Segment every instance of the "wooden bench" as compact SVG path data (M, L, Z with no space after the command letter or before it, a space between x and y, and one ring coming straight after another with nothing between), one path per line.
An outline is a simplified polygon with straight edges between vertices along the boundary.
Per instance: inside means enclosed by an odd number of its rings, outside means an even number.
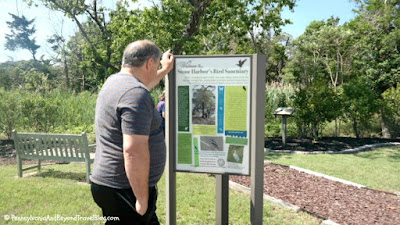
M90 164L93 163L94 155L89 152L89 149L94 147L95 145L89 146L86 133L82 133L81 135L61 134L50 134L28 133L19 133L14 130L13 135L16 152L16 156L18 169L18 176L22 178L22 172L29 169L36 168L40 171L41 167L41 160L52 160L68 162L84 162L86 166L86 182L89 183L90 168ZM22 159L38 159L38 164L39 165L22 169Z

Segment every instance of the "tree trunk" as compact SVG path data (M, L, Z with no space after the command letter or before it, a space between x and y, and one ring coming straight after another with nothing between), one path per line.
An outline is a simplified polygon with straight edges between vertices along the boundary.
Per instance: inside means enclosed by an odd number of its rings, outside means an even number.
M382 108L381 110L381 125L382 137L385 138L390 138L391 136L389 128L389 126L390 120L389 122L385 116L384 110Z
M85 79L85 73L83 73L82 78L81 91L84 91L85 89L86 83L85 85L85 81L86 77Z
M354 134L355 134L357 139L361 137L360 136L358 131L357 122L357 121L354 117L353 122L353 128Z
M197 34L198 31L200 26L200 21L204 15L207 9L211 2L211 0L191 0L193 1L189 1L194 8L194 9L191 13L190 17L189 24L187 24L186 29L183 35L182 40L181 42L176 43L172 50L172 53L176 55L181 54L182 48L184 43L192 37Z
M65 47L63 50L63 56L64 72L66 80L66 83L67 89L70 89L70 83L69 74L66 55Z
M202 118L205 118L205 105L203 101L202 106Z
M335 137L338 137L339 135L339 133L338 120L339 119L335 118Z

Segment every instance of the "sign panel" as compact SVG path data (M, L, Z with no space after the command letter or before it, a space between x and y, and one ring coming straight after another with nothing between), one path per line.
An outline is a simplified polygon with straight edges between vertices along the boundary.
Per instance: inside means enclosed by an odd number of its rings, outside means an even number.
M249 159L250 101L252 56L208 56L198 57L176 57L175 62L175 90L177 98L176 107L176 162L175 170L180 171L226 174L236 174L249 175Z
M291 107L280 107L276 109L274 113L274 115L288 116L292 116L295 110L295 108Z

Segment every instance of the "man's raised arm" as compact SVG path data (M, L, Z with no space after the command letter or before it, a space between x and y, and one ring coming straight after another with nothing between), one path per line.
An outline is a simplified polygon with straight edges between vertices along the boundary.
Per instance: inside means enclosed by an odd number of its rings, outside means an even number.
M160 62L162 68L157 71L157 75L147 86L147 87L149 91L159 83L173 68L174 62L174 55L168 51L164 53Z

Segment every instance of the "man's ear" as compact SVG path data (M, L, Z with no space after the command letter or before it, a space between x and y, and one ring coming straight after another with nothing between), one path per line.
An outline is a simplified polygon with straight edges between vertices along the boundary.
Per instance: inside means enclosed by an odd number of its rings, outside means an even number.
M149 70L153 64L154 62L153 63L154 60L151 56L146 62L146 70Z

